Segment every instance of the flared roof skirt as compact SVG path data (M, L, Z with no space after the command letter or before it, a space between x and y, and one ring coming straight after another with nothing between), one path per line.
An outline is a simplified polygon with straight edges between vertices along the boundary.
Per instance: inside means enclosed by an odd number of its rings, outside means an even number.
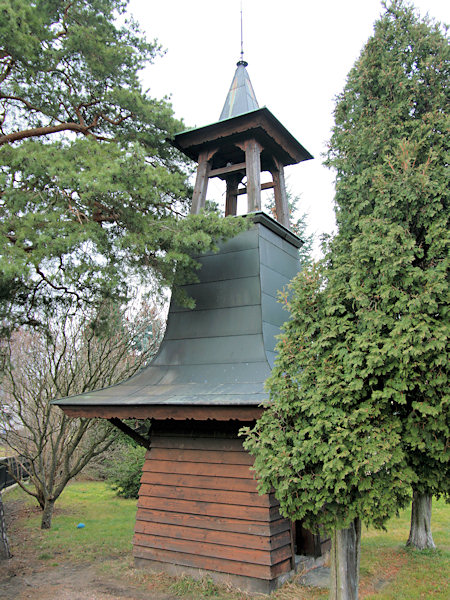
M257 407L268 397L263 385L269 376L275 359L276 337L288 316L276 296L299 270L298 249L302 242L298 237L264 213L253 213L255 227L222 244L218 253L208 253L198 258L201 265L198 283L186 285L184 290L197 302L194 310L171 304L165 336L158 353L149 366L130 379L111 387L55 401L59 407L97 407L166 406Z

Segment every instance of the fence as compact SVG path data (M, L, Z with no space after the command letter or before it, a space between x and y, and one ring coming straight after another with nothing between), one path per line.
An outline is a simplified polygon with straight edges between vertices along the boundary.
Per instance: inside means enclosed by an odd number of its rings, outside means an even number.
M24 479L28 477L28 473L29 461L17 457L0 458L0 491L16 483L16 479Z

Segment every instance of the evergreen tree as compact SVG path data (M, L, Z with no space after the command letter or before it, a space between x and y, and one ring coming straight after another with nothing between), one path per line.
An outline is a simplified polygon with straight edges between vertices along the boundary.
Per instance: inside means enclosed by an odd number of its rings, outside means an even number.
M301 200L300 196L295 194L288 188L286 191L287 195L290 220L290 229L301 239L303 243L299 250L299 258L302 265L305 265L312 260L311 256L315 237L313 233L307 233L307 221L308 217L307 213L299 213L299 204ZM272 193L266 203L265 210L276 219L275 198Z
M331 599L357 598L360 521L380 526L409 499L411 485L418 496L448 494L449 427L448 422L448 193L446 174L448 159L448 130L449 48L445 30L428 19L420 19L412 7L399 0L390 2L348 78L344 91L337 99L334 129L326 162L336 170L336 215L338 231L321 263L303 271L291 284L291 296L285 298L290 314L278 346L279 357L268 385L270 404L245 443L254 456L262 490L275 489L283 514L293 519L303 519L313 529L320 525L333 532Z
M349 280L357 298L375 306L382 322L378 335L378 343L389 365L383 385L386 391L391 386L399 392L390 398L402 419L405 450L415 474L411 528L409 543L421 549L434 546L430 530L431 496L449 493L448 450L449 435L447 382L448 372L448 279L449 227L448 155L450 50L446 30L426 19L419 19L413 8L402 2L392 2L357 64L336 107L335 129L331 140L328 164L337 170L336 204L339 233L337 250L348 255L356 267ZM356 273L362 262L361 275Z
M243 225L241 220L219 219L214 213L188 217L191 191L188 184L189 164L166 140L185 127L175 117L168 101L154 99L140 87L139 71L161 54L157 42L146 42L133 20L124 21L127 0L80 0L61 2L50 0L3 0L0 5L0 320L3 328L46 322L45 311L54 311L63 304L76 306L109 298L124 299L129 293L129 282L152 281L162 286L173 283L175 268L179 282L191 275L196 264L189 255L212 247L216 238L233 234Z

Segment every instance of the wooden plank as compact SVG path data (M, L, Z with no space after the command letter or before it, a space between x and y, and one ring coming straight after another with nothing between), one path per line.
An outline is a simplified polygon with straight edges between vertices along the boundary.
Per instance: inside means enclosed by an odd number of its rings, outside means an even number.
M241 548L261 550L267 551L274 550L287 545L291 544L291 536L289 530L273 536L262 536L224 531L157 523L136 520L135 533L143 534L176 539L190 540Z
M222 490L246 492L257 492L257 481L253 479L248 479L224 477L214 477L193 475L189 474L185 475L181 474L163 473L144 472L141 479L142 483L161 485L169 485L218 490Z
M236 438L230 438L208 437L204 436L198 437L172 436L165 436L157 434L151 437L151 442L152 448L169 448L178 449L201 450L208 449L220 451L235 452L246 452L243 447L242 443L242 439Z
M268 182L261 184L261 190L271 189L275 187L273 182ZM237 188L235 192L234 193L236 196L243 195L247 193L247 189L248 188L245 187L241 188Z
M292 559L288 558L276 564L271 567L271 579L274 579L279 576L290 571L291 569L291 560Z
M204 464L210 464L214 463L218 464L241 465L245 465L252 466L254 462L254 458L245 451L237 452L225 452L208 449L202 450L192 450L172 448L162 448L154 447L149 450L148 456L150 460L159 460L183 462L196 462Z
M213 178L221 175L238 172L245 172L246 167L246 163L245 162L241 163L238 163L228 166L220 168L209 170L209 178Z
M247 563L261 565L274 565L291 556L290 543L286 546L277 549L270 552L263 550L258 550L251 548L243 548L226 546L219 544L197 541L158 536L138 533L134 533L133 544L157 549L194 554L198 556L226 559Z
M155 560L168 563L208 570L222 572L268 580L272 579L271 567L264 565L251 565L237 561L198 556L194 554L177 552L140 546L135 544L133 548L133 553L134 557L139 558Z
M183 474L202 475L207 476L240 478L253 480L253 472L245 465L226 465L212 464L192 463L171 461L153 460L145 460L143 468L144 472L176 473Z
M270 522L265 522L232 518L202 515L198 515L144 508L138 508L136 518L137 521L143 521L187 527L193 527L235 533L239 533L269 537L290 530L290 523L287 519L281 518L275 521Z
M218 503L166 498L144 496L140 496L137 504L138 508L144 508L170 511L195 515L205 515L213 517L228 517L245 520L269 522L277 520L280 518L278 507L255 507L243 506L237 507L233 505Z
M220 490L213 490L198 488L175 486L154 485L142 483L139 492L139 496L144 496L185 500L193 500L201 502L209 502L235 505L237 510L242 506L251 506L268 507L280 505L274 496L267 494L261 495L254 493Z
M260 407L230 406L184 406L162 405L127 405L80 406L74 405L59 405L67 416L78 417L120 418L153 419L161 420L170 419L183 421L191 419L196 420L238 421L252 421L259 418L264 410Z
M290 521L281 516L278 510L278 507L276 507L276 516L274 520L270 524L270 529L271 535L275 535L282 532L287 531L291 532ZM273 508L270 510L274 510Z
M190 439L203 438L226 439L238 439L243 440L244 438L239 436L240 424L237 420L226 423L221 423L219 427L212 427L208 421L183 423L177 421L153 420L151 434L162 437L169 437Z

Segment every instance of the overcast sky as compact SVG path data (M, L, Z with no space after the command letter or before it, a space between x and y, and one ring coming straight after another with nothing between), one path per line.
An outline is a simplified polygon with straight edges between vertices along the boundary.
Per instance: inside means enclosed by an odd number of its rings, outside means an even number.
M260 107L266 106L315 158L286 168L288 184L293 193L301 197L300 210L307 213L310 230L319 235L334 230L333 198L334 194L334 174L322 165L322 158L333 122L334 97L342 91L347 75L373 30L373 24L382 11L381 0L308 0L243 0L244 44L244 58L249 63L248 70ZM167 53L143 73L143 83L154 97L170 96L176 116L183 119L187 127L201 126L217 121L232 79L240 51L240 0L130 0L130 10L150 39L157 38ZM446 0L416 0L414 4L423 16L427 13L439 21L450 22L450 2ZM222 181L215 179L210 181L208 197L223 203L225 190Z

